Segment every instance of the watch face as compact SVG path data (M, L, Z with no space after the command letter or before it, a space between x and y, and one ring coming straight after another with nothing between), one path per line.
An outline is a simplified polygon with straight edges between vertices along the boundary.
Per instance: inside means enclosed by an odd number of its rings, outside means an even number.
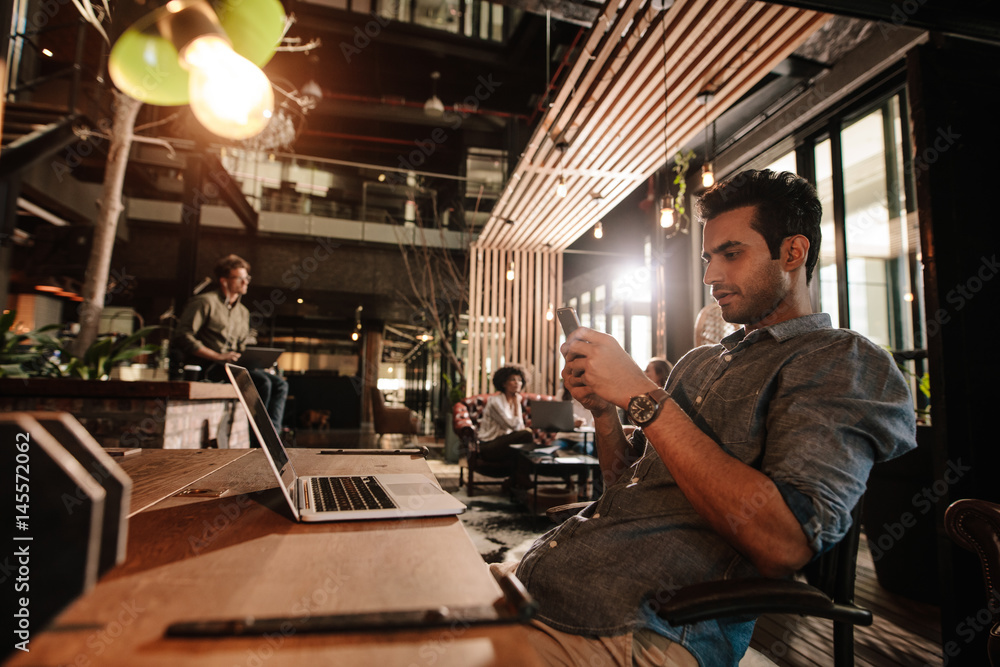
M658 404L647 395L643 394L632 398L628 406L628 415L631 420L638 425L644 425L650 422L656 415Z

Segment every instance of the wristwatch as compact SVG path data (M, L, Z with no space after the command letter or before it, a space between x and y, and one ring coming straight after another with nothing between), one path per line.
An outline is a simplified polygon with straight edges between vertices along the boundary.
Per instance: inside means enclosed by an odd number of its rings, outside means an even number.
M669 394L663 389L656 389L646 394L643 394L632 397L629 402L627 408L627 415L630 421L635 425L639 427L645 427L652 423L659 413L663 405L669 398Z

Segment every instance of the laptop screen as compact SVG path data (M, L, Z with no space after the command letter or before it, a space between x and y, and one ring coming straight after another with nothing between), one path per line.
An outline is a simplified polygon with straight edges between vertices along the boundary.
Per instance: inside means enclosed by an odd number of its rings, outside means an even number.
M555 432L570 432L574 430L573 402L569 401L532 401L530 406L531 412L531 427L537 429Z
M226 369L234 385L241 396L241 400L251 418L252 426L256 432L259 439L267 449L285 488L289 488L295 480L295 475L284 448L247 369L227 363Z

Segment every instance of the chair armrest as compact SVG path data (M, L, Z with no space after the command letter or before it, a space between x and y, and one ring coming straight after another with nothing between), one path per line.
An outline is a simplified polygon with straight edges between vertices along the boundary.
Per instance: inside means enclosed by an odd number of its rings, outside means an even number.
M658 607L657 614L672 625L682 625L731 616L754 616L773 613L793 613L824 618L856 625L872 625L873 619L870 610L847 604L838 604L818 589L803 582L778 579L755 578L712 581L690 585L681 589L670 599Z
M584 508L591 504L590 501L585 501L552 506L546 510L546 516L555 523L562 523L570 517L578 513Z

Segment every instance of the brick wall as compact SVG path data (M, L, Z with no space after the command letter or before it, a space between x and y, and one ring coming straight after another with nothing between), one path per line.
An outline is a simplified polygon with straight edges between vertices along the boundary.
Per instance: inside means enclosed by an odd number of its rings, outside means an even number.
M200 449L216 445L220 422L229 431L228 448L249 448L249 426L241 408L235 399L195 400L152 398L77 398L20 396L0 396L0 411L65 411L75 416L101 446L179 449Z

